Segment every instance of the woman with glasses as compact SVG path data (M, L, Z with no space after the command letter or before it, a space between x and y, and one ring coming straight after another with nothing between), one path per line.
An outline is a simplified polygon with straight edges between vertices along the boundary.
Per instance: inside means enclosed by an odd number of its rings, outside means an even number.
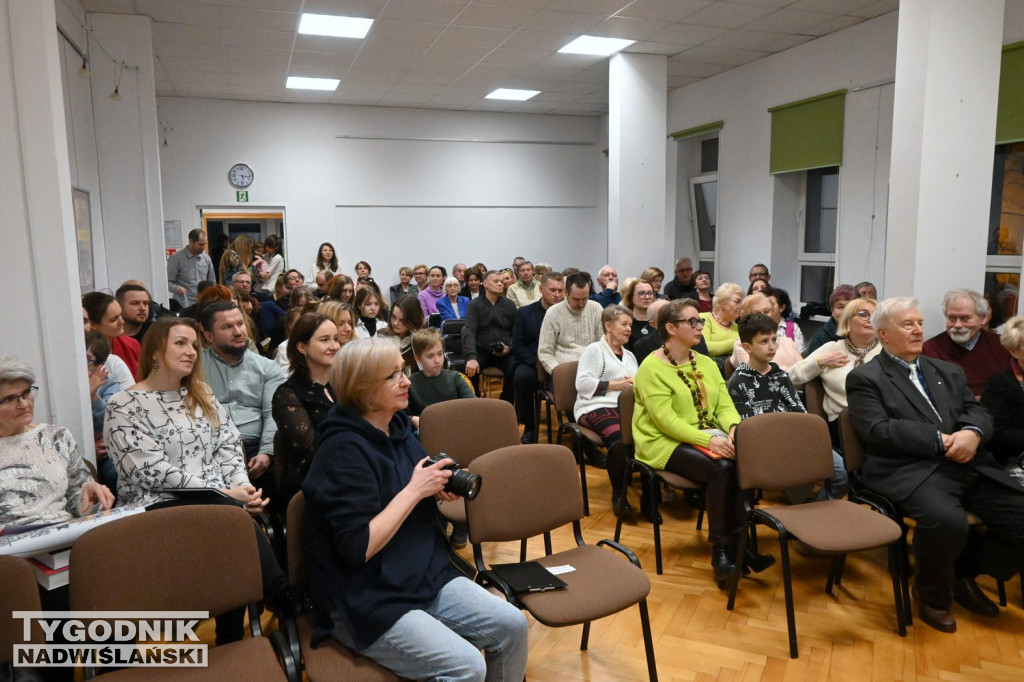
M95 482L85 464L69 431L64 427L33 422L35 397L38 390L35 373L28 364L10 354L0 356L0 527L62 522L85 513L93 506L109 509L114 503L114 496L107 487Z
M391 339L379 337L355 340L343 347L332 365L329 377L338 401L321 427L320 447L304 483L309 595L318 615L314 644L332 637L406 679L479 679L517 681L524 679L528 652L528 626L521 611L458 573L450 562L443 535L436 530L437 499L454 500L457 496L444 490L451 475L448 459L432 464L413 432L407 414L409 383L398 347Z
M741 421L724 380L715 363L710 358L691 350L701 339L701 330L705 324L693 299L680 299L668 303L659 311L658 330L663 346L647 357L637 372L634 382L636 409L633 420L633 432L637 459L655 468L669 471L706 485L705 496L712 552L711 563L718 586L723 589L737 569L733 562L745 516L742 498L736 484L733 437L735 426ZM748 551L744 566L758 572L773 564L774 558ZM658 513L657 500L641 500L642 511L652 520Z
M654 286L648 281L641 278L627 282L623 295L623 304L630 312L632 317L630 338L624 347L631 352L635 343L649 334L654 333L649 324L648 308L654 301L656 296Z
M854 298L845 307L839 319L837 330L840 340L825 343L789 370L790 377L798 387L820 376L825 392L823 408L828 420L834 446L838 445L838 417L847 406L846 379L852 369L871 360L880 353L881 347L871 320L877 304L874 299Z
M716 289L712 303L712 312L699 314L705 323L703 333L710 355L715 361L719 368L723 369L733 351L734 344L739 339L738 328L736 321L740 314L740 305L743 298L743 291L739 285L734 283L724 283Z
M468 298L460 295L460 291L461 287L459 281L454 277L449 276L445 281L444 285L444 289L446 296L437 301L437 309L440 314L441 321L450 320L465 319L466 311L469 302Z
M626 461L622 446L618 405L619 395L622 391L633 386L633 380L638 368L636 357L624 347L630 338L633 319L628 309L621 305L613 305L603 309L601 321L604 332L603 338L587 346L580 356L576 378L577 399L574 408L574 416L579 424L600 435L608 451L607 468L613 493L613 509L618 513L628 510L629 505L622 496L621 488L624 481Z

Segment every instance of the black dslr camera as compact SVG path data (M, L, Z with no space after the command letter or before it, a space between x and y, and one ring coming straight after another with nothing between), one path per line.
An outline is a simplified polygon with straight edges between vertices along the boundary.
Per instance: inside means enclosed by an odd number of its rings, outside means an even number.
M444 491L461 497L468 501L473 500L477 495L482 484L482 478L478 475L465 470L449 456L440 452L437 456L430 457L423 463L423 467L428 467L446 459L450 460L450 464L441 468L451 471L452 475L445 486Z

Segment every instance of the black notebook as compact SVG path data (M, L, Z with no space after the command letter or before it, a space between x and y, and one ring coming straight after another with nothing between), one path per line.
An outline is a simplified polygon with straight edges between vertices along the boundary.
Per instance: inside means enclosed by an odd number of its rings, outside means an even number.
M536 561L529 561L520 563L494 564L489 569L505 582L514 591L518 593L527 592L537 592L563 588L567 587L567 584Z

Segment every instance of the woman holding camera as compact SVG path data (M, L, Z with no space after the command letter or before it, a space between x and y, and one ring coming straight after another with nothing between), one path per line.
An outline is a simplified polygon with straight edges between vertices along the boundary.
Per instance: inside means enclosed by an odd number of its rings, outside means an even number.
M451 475L445 460L424 467L428 456L412 432L407 414L409 382L397 344L389 338L356 339L342 348L332 364L329 377L338 402L321 426L321 444L302 489L305 493L310 596L318 612L318 627L314 643L330 636L405 678L523 680L528 655L527 622L519 610L462 576L450 564L443 537L434 525L436 499L453 500L456 496L443 491Z

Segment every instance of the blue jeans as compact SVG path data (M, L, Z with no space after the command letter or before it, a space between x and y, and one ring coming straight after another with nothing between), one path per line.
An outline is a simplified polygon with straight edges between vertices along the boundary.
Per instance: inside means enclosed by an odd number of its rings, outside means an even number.
M524 679L528 655L528 628L525 616L515 607L464 577L458 577L447 583L432 603L423 609L408 612L376 641L360 653L404 678L459 681L519 682ZM335 618L337 625L333 634L342 644L354 649L354 644L346 628Z

